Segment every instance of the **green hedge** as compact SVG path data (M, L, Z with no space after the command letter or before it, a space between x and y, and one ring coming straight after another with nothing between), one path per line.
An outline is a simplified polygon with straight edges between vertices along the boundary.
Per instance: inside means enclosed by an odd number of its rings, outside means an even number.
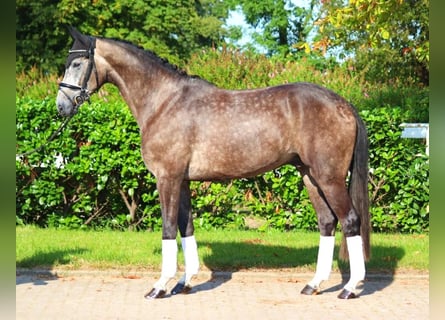
M303 81L316 83L326 87L346 98L360 110L373 109L383 106L399 106L404 113L403 117L405 122L428 122L429 94L428 87L408 85L402 80L391 83L372 83L364 80L367 75L361 70L357 70L353 61L348 61L342 64L338 64L332 60L309 55L301 58L296 61L278 61L254 53L234 51L227 49L221 51L217 50L208 50L194 55L187 66L187 71L192 74L197 74L207 80L223 88L232 89L256 88L286 83Z
M16 161L16 211L17 223L72 228L146 229L153 230L161 228L160 208L154 178L145 168L141 158L139 130L128 108L122 101L115 87L108 85L92 98L93 103L83 105L60 136L42 151ZM365 82L363 74L350 63L339 65L332 61L309 56L296 61L275 61L260 55L227 50L207 50L193 56L186 68L189 73L198 75L224 88L237 89L260 87L295 81L309 81L323 85L339 93L357 106L367 125L370 144L370 175L369 192L371 199L372 224L375 231L390 232L425 232L429 230L429 171L424 142L418 139L401 139L401 122L428 122L428 87L406 87L404 83L381 84ZM274 172L267 173L254 179L242 179L224 183L192 183L192 198L196 226L202 228L240 228L253 227L286 230L298 229L317 230L316 217L301 178L293 167L285 166ZM53 75L42 75L36 68L17 75L16 88L17 152L24 152L42 144L61 122L56 115L55 98L57 91L57 77ZM63 165L56 163L57 154L64 159Z
M117 100L109 103L95 102L84 105L57 139L51 143L41 152L16 160L16 215L18 224L32 224L70 228L147 229L153 230L161 228L160 208L154 178L145 168L141 158L139 130L128 108L123 102ZM428 204L429 200L428 157L424 154L425 146L420 140L402 139L399 124L405 121L406 115L398 108L380 108L373 110L365 110L360 113L367 125L370 142L370 182L369 187L373 229L379 231L424 232L429 230ZM270 172L253 179L242 179L224 183L192 183L192 198L197 228L243 228L249 226L252 218L260 229L273 228L283 230L300 229L317 230L316 217L301 179L293 167L285 166L274 172ZM34 100L30 98L17 98L17 145L21 153L41 144L58 126L62 119L53 120L55 113L54 97L42 100ZM57 154L63 157L63 164L56 161Z

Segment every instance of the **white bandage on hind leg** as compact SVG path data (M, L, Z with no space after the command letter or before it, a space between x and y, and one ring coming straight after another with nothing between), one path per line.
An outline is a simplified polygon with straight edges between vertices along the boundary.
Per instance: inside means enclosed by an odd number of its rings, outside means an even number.
M350 279L344 288L352 292L356 289L357 284L361 281L365 279L365 272L366 274L365 266L362 239L360 235L356 236L346 238L348 250L350 267Z
M192 277L198 273L199 267L199 260L196 240L194 236L185 237L181 238L182 248L184 253L185 267L185 276L183 279L185 284L189 283L189 282Z
M162 265L161 278L155 283L154 288L161 289L165 290L166 285L169 280L175 276L177 269L177 253L178 249L176 239L169 240L162 240Z
M333 259L333 255L335 243L335 236L320 236L319 248L318 253L317 263L315 277L308 283L314 288L318 288L323 280L328 280L331 272Z

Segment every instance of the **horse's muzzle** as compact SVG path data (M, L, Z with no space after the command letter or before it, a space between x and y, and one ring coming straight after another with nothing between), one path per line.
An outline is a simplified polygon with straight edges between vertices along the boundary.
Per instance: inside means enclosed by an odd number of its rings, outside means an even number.
M65 102L67 101L63 102L57 102L57 108L59 115L66 117L72 116L78 112L78 105L75 105L69 102Z
M66 93L63 90L59 90L56 102L57 108L59 115L66 117L71 116L77 113L80 105L80 104L84 102L79 103L76 98L71 99L71 97Z

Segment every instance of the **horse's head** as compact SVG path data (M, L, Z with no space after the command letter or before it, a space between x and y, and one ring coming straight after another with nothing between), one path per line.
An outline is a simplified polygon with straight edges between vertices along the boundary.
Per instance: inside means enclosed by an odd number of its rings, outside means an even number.
M70 51L66 61L64 78L59 85L59 89L57 97L57 106L59 113L64 116L69 116L73 115L77 112L80 105L89 100L90 94L97 90L99 86L97 73L94 56L96 39L82 34L74 28L70 27L69 31L74 40L74 43Z

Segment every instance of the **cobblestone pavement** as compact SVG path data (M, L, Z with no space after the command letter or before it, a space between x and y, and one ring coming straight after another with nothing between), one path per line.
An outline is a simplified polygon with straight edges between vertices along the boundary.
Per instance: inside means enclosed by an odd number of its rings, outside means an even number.
M146 300L143 296L157 279L154 273L120 272L51 272L47 271L33 272L18 270L16 278L16 319L210 319L214 320L223 319L312 319L411 319L420 320L429 318L429 275L403 275L397 276L369 275L359 291L360 295L358 299L350 300L341 300L336 297L344 283L340 274L333 274L328 282L323 283L323 293L316 296L304 296L299 293L306 283L311 278L312 274L294 274L290 272L251 272L219 273L203 272L195 279L192 291L186 295L167 296L158 300ZM168 286L172 287L175 283L171 282Z

